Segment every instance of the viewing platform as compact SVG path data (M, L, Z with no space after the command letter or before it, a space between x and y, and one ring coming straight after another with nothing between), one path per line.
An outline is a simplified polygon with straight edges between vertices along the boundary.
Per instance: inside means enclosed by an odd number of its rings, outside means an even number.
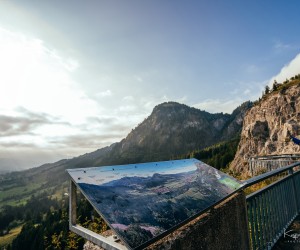
M130 226L122 226L113 222L116 211L119 215L125 207L120 210L110 209L105 209L105 204L100 206L101 203L114 204L108 197L96 198L97 189L94 185L88 189L84 185L83 177L90 171L110 171L98 176L109 176L109 183L103 184L105 188L105 195L108 195L108 187L116 184L114 175L125 171L126 166L114 166L99 168L68 170L71 177L70 194L70 230L71 230L105 249L188 249L254 249L281 249L277 247L288 244L297 245L298 234L288 228L299 215L300 207L300 162L295 162L286 166L271 167L271 170L247 180L240 182L209 166L192 158L176 162L177 169L186 169L186 171L172 172L172 161L152 163L156 170L171 168L166 172L148 174L144 176L148 181L149 176L161 181L163 176L167 178L162 186L156 181L152 185L147 184L143 191L138 189L129 191L129 193L144 192L148 195L155 190L158 199L162 202L161 198L166 197L166 204L181 204L182 195L175 192L181 188L186 196L184 207L188 208L189 204L198 204L196 210L187 217L168 228L153 234L151 238L140 244L136 244L138 238L132 241L127 237ZM101 215L107 213L106 220L117 236L118 242L111 238L106 238L76 224L76 188L81 191ZM132 173L132 179L124 178L117 178L119 184L138 186L141 180L137 180L138 172L145 174L142 166L132 164L128 167ZM290 163L289 160L296 160L297 155L286 155L260 158L256 156L255 161L280 160ZM174 219L178 218L174 212L175 207L166 208L167 206L156 211L170 216ZM145 222L140 224L139 231L144 228L148 230L157 230L160 223L151 225ZM135 205L139 212L132 218L137 218L147 209L144 202L140 202ZM174 181L176 188L172 190L173 181L169 182L174 176L167 173L174 173L179 174ZM95 172L86 176L94 177L94 180L88 180L94 183ZM146 213L151 217L146 220L152 219L150 210ZM203 206L204 202L209 198L210 202ZM194 196L192 203L187 200ZM135 183L130 183L130 181L134 179ZM155 204L154 200L148 204ZM121 195L126 197L126 192ZM155 185L160 185L157 189ZM220 196L216 196L220 191ZM108 216L112 219L107 220ZM197 198L200 203L196 202Z

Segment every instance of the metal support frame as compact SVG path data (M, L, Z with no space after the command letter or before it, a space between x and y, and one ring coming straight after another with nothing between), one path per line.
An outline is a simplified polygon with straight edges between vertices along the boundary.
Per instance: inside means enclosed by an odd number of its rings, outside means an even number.
M77 214L76 210L77 208L77 203L76 194L77 188L76 186L72 180L70 180L69 203L69 229L75 233L86 239L103 248L107 250L128 250L128 248L123 245L122 245L96 233L79 225L78 226L76 222Z

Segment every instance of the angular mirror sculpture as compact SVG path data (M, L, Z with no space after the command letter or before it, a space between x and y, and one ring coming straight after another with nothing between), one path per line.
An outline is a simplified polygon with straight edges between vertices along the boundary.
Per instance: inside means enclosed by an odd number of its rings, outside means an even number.
M241 183L235 179L196 159L180 160L124 165L74 169L67 170L73 181L97 211L109 225L114 232L122 239L129 249L140 249L159 239L200 214L205 210L225 199L235 192L241 187Z

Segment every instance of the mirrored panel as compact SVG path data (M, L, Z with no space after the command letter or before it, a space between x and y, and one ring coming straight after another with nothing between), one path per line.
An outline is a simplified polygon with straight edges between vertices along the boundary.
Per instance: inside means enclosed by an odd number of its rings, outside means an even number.
M199 214L204 210L228 196L237 190L242 184L235 179L196 159L187 159L181 160L124 165L74 169L67 170L73 180L82 192L114 231L122 238L129 248L136 249L146 245L156 239L160 238L165 232L173 230L177 226Z

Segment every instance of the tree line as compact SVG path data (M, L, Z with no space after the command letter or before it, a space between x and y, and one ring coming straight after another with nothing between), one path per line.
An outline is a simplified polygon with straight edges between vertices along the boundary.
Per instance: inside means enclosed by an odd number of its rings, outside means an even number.
M271 93L274 92L281 90L285 90L286 89L291 85L295 84L299 84L300 82L300 74L298 74L288 79L287 79L281 83L278 83L276 79L275 79L273 83L272 88L271 88L267 85L264 90L262 94L262 98Z
M225 169L229 167L229 163L234 159L235 154L237 150L238 144L240 140L239 138L236 138L229 141L223 142L201 150L196 150L191 152L184 156L186 158L195 158L204 162L209 165L218 169Z
M31 198L25 205L13 207L11 206L5 206L1 212L0 219L1 230L2 234L7 233L13 228L20 224L23 225L21 231L18 236L14 239L12 243L4 248L8 250L17 250L21 249L28 250L56 250L69 249L67 250L83 249L83 247L85 240L69 230L68 205L68 201L67 197L59 201L56 199L52 199L46 196L32 196ZM78 214L77 223L97 233L100 233L109 229L104 221L93 209L87 200L83 196L79 196L79 205L76 213Z

